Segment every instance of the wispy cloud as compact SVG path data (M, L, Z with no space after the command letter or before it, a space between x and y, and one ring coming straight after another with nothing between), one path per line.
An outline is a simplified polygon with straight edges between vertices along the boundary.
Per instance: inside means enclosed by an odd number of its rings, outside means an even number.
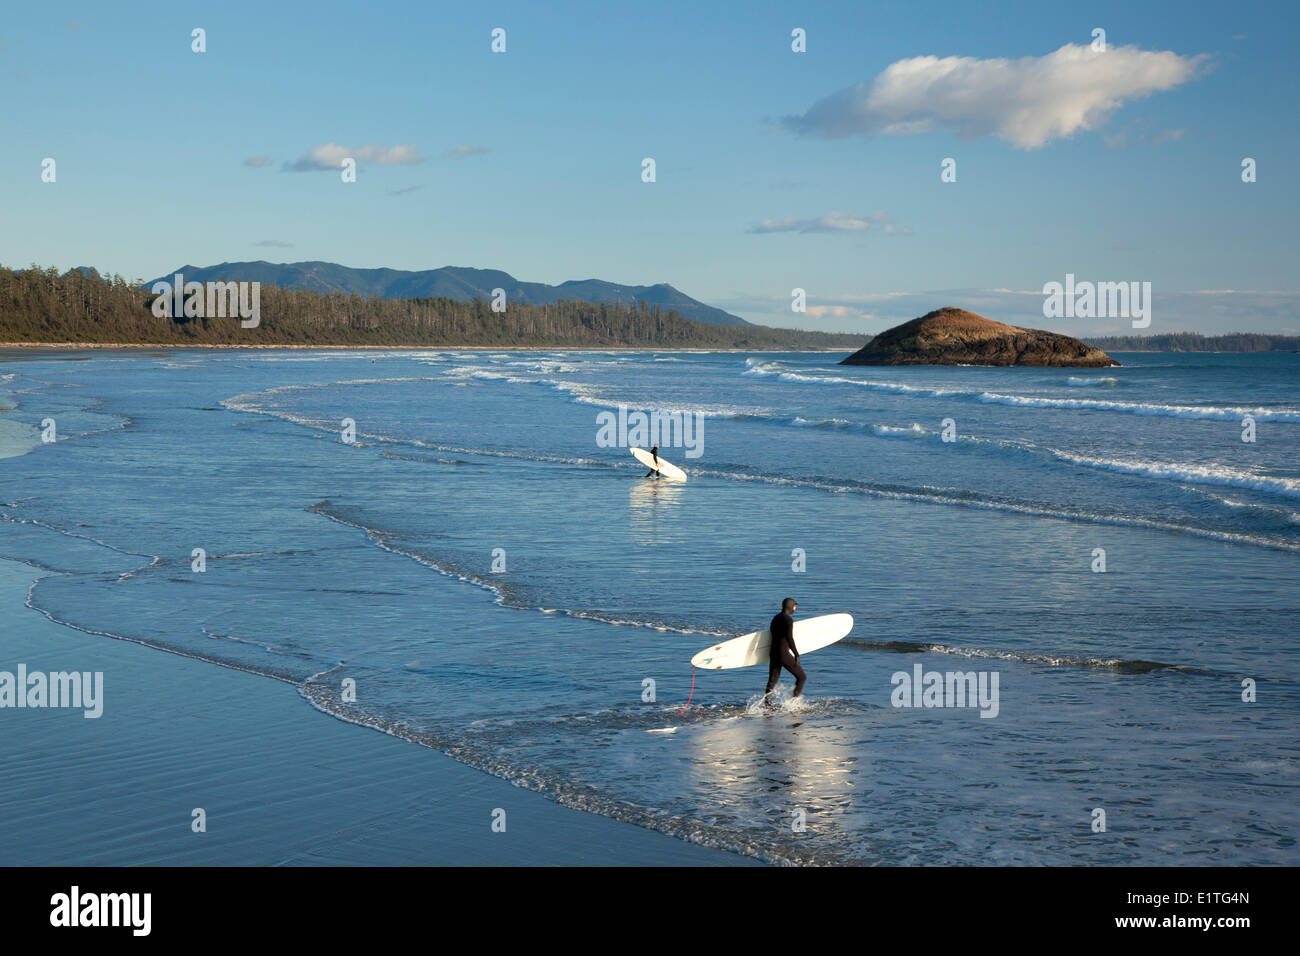
M816 218L806 219L793 218L764 220L749 227L746 232L757 234L789 232L808 233L860 233L868 231L874 226L879 226L881 231L887 234L895 233L896 228L889 214L882 210L867 215L833 212ZM910 226L896 231L902 234L911 234Z
M307 154L290 163L286 162L283 167L284 171L298 172L339 169L344 159L351 158L362 164L381 166L388 165L415 165L425 161L426 157L420 156L415 145L386 146L373 144L354 149L332 143L314 146Z
M247 158L243 162L244 165L255 168L262 168L269 164L271 157L264 155L260 155Z
M791 312L791 299L784 295L756 296L739 295L728 299L710 298L711 304L759 322L784 327L795 325L839 331L877 331L896 323L890 320L898 311L906 311L914 306L910 305L894 306L893 299L912 299L913 293L900 292L869 294L813 294L811 289L805 315L820 321L815 325L808 325ZM834 320L832 324L822 324L826 320Z
M486 155L489 151L485 146L474 144L462 144L454 147L443 154L444 158L462 159L477 156Z
M421 185L413 185L405 187L387 190L387 195L394 196L398 196L408 194L419 190L424 187Z
M869 82L859 83L823 98L802 114L785 118L784 125L796 132L829 138L854 136L903 136L947 129L964 139L991 135L1022 149L1033 149L1083 130L1094 130L1126 102L1174 88L1198 76L1207 65L1208 55L1183 56L1169 51L1145 51L1133 46L1111 47L1099 53L1086 45L1067 44L1049 55L1019 59L923 56L896 61Z
M1147 120L1138 120L1126 124L1110 133L1102 133L1106 146L1110 149L1135 145L1142 143L1160 144L1180 141L1188 132L1187 128L1169 128L1157 130L1151 129L1151 123Z
M253 243L254 246L262 247L285 248L291 248L295 245L292 243L271 239L267 239Z

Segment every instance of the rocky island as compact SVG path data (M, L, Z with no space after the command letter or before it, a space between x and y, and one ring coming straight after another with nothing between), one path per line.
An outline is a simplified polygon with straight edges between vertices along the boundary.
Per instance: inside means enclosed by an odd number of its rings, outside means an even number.
M945 307L882 332L861 349L839 363L849 365L962 365L1075 367L1095 368L1116 366L1120 364L1104 352L1069 336L1040 330L1022 328L995 321L959 308Z

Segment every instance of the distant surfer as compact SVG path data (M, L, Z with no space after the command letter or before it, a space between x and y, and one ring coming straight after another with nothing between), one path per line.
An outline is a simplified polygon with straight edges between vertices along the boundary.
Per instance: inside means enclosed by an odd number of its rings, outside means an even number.
M656 466L659 464L657 455L658 445L652 447L650 453ZM659 471L653 467L644 477L648 478L652 476L656 478L660 477Z
M799 655L794 643L793 628L793 613L797 608L797 604L793 598L785 598L782 604L782 609L772 620L769 626L771 637L769 675L765 691L765 700L768 706L772 705L770 696L780 677L782 667L789 671L796 679L792 697L799 697L806 680L806 675L799 662Z

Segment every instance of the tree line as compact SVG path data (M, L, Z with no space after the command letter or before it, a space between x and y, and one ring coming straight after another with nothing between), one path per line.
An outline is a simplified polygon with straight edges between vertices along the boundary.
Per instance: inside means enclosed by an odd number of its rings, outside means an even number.
M0 342L37 343L208 345L478 346L707 348L798 349L855 349L863 343L864 335L700 323L643 301L630 304L563 301L546 305L511 303L499 314L483 300L458 301L445 298L392 299L264 286L260 289L260 326L244 329L237 318L159 318L150 310L155 295L118 275L100 276L93 270L58 271L34 266L23 271L0 267Z
M1200 333L1178 332L1151 336L1117 336L1088 338L1084 340L1088 345L1107 351L1234 352L1300 352L1300 336L1257 333L1232 333L1215 336L1206 336Z

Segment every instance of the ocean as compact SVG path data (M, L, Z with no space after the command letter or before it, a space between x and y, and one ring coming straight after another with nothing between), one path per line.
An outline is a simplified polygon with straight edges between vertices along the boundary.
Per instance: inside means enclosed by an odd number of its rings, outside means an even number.
M307 707L424 745L569 806L775 864L1295 865L1300 783L1300 354L1116 354L1117 369L839 367L840 353L416 350L99 351L0 355L0 554L51 571L27 595L30 611L92 635L129 640L294 683ZM724 638L764 628L787 595L798 600L797 618L848 611L857 621L848 639L804 657L806 696L793 701L785 674L774 709L760 705L766 668L691 672L691 655ZM659 453L689 472L685 484L652 480L600 423L620 411L682 415L690 447L665 443ZM955 705L947 675L975 673L997 694L993 706ZM918 675L939 674L939 693L903 690Z

